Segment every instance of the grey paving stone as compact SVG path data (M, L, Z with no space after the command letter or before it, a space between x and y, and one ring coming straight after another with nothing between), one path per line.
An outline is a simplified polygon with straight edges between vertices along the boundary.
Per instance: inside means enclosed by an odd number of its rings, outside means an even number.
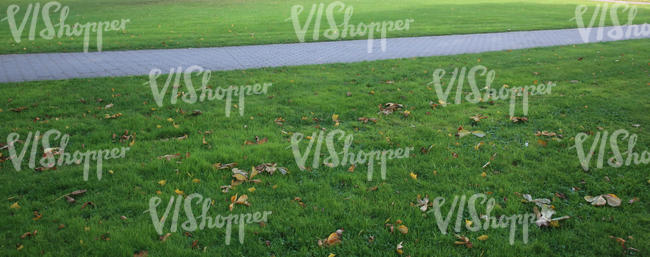
M374 40L372 48L372 53L368 53L368 40L361 40L287 44L281 44L204 48L116 51L81 53L53 53L0 55L0 82L15 82L117 76L148 75L151 70L156 68L167 74L171 68L181 67L186 68L193 65L198 65L210 70L232 70L256 68L334 63L343 63L389 59L419 57L453 55L458 54L553 46L633 39L650 38L650 35L633 35L628 38L617 39L605 37L597 40L597 28L593 28L587 41L583 40L578 29L548 30L419 37L386 39L386 51L381 51L381 40ZM603 27L604 35L616 27Z

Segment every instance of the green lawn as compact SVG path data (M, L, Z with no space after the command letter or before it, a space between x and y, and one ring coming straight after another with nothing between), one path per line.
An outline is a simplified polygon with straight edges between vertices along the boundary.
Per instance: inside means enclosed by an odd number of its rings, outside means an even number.
M627 246L641 250L636 256L646 256L650 250L650 189L647 164L597 169L581 170L572 137L581 132L624 129L638 135L636 152L648 151L650 139L647 97L650 93L648 39L629 41L453 56L221 72L213 72L210 86L274 83L267 95L247 96L242 118L236 110L225 118L223 101L170 105L168 97L163 108L155 105L146 77L107 78L0 84L0 136L18 132L23 140L29 131L57 129L71 136L67 151L105 149L130 145L117 139L126 131L137 136L125 159L105 161L103 177L99 182L92 172L89 181L82 181L82 166L72 165L38 173L26 167L18 173L8 160L0 164L1 194L6 200L0 211L0 256L65 256L129 256L144 249L152 256L328 256L397 256L395 246L403 241L405 256L623 256L621 247L609 235L628 239ZM514 245L509 245L507 229L470 232L464 229L459 233L470 238L474 248L454 245L453 231L444 236L437 228L433 215L425 215L414 205L417 195L441 196L451 201L455 195L470 195L483 192L496 200L495 216L531 213L534 204L522 202L521 193L552 200L558 216L571 215L556 228L530 227L529 244L523 244L519 227ZM494 86L520 86L551 81L558 83L550 95L530 96L528 123L512 123L507 117L508 101L475 104L465 103L432 109L429 102L438 100L429 83L436 68L470 67L480 64L496 71ZM264 228L253 223L245 228L245 244L238 244L235 228L231 245L224 245L225 229L204 229L185 236L182 229L161 243L147 211L150 197L160 196L159 216L177 189L215 199L209 215L227 215L231 196L248 194L251 206L237 205L232 213L272 212ZM300 171L292 155L288 133L310 134L321 128L331 131L337 128L354 135L353 152L414 146L410 158L387 161L387 180L366 181L366 164L348 173L348 166ZM245 183L224 194L219 187L231 183L231 170L216 170L212 164L237 162L242 170L268 161L289 168L290 174L258 174L259 184ZM583 196L614 193L624 201L620 207L595 207L584 201ZM344 227L342 244L327 248L318 247L317 241ZM403 104L410 113L379 114L378 105L390 102ZM458 127L487 132L484 137L453 137ZM409 230L408 234L391 233L384 223L388 218L393 225L399 219ZM59 197L81 188L89 191L72 205ZM544 129L564 135L560 140L537 137L535 133ZM188 152L189 158L160 161L157 156ZM262 145L244 145L258 136L269 140ZM468 117L478 114L488 116L473 126ZM128 46L153 47L141 41L128 41ZM359 117L378 118L377 122L360 123ZM25 232L38 230L35 237L20 238ZM339 126L332 121L332 114L339 114ZM285 120L282 127L274 122L280 116ZM104 118L117 113L124 114L116 119ZM91 201L95 204L81 209L82 203ZM162 141L187 135L188 139ZM489 237L484 242L476 239L483 234ZM419 148L432 146L426 155ZM34 210L43 216L34 221ZM641 200L631 204L627 200L636 197ZM193 110L200 110L202 115L192 116ZM27 107L19 113L9 109ZM203 131L212 131L204 141ZM10 208L16 201L21 208ZM564 200L555 193L567 195ZM443 214L450 209L446 203Z
M299 19L303 26L312 4L322 1L222 0L218 1L196 0L171 1L129 0L62 0L62 4L71 8L66 24L130 19L125 31L110 31L103 34L103 50L202 47L298 42L290 17L292 6L298 4L306 6ZM442 0L431 1L423 0L408 1L396 0L374 1L370 0L342 1L347 6L352 6L354 11L349 24L414 19L409 30L388 32L387 37L399 37L547 29L576 28L576 22L571 20L579 3L591 6L583 18L588 23L598 2L571 0L533 0L529 1L511 0L466 0L462 1ZM0 24L0 53L69 52L83 52L83 37L65 37L46 40L36 35L34 42L27 39L31 23L26 23L21 42L17 44L11 35L8 22L3 20ZM11 4L17 4L21 7L16 19L19 26L30 1L19 0L0 2L0 19L5 18L7 7ZM650 7L637 4L638 12L633 22L639 24L650 22ZM91 32L89 51L96 51L96 34ZM328 23L324 14L319 40L327 40L322 35ZM306 42L314 41L312 35L313 25L307 31ZM620 23L627 23L627 15L619 9ZM342 24L343 12L337 12L335 16L338 24ZM43 21L39 18L36 34L44 28ZM345 37L345 39L366 39L367 36ZM58 21L59 12L52 14L52 19ZM605 25L612 25L612 20L607 17ZM323 1L328 4L334 1Z

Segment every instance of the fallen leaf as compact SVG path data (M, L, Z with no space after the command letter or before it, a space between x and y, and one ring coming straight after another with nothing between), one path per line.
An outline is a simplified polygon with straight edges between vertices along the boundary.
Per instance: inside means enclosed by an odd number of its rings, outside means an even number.
M484 137L486 135L485 132L481 131L473 131L472 134L478 137Z
M27 109L27 107L22 106L22 107L15 108L11 108L8 110L15 112L21 112Z
M523 123L528 121L528 118L526 117L518 117L514 116L509 119L514 123L522 122Z
M417 205L420 209L422 212L426 212L429 206L429 200L428 195L424 197L426 198L421 199L419 194L417 197Z
M318 245L322 247L328 247L336 245L340 243L342 238L343 229L339 229L335 232L330 234L327 239L318 240Z
M281 117L279 117L274 120L274 121L277 125L282 126L284 125L282 124L286 121Z
M95 205L93 202L89 201L87 202L86 202L82 205L81 209L83 209L87 206L89 206L89 205L94 207Z
M398 232L399 230L402 234L406 234L408 233L408 229L405 225L401 225L399 226L398 227Z
M607 204L613 207L615 207L620 206L621 202L621 199L619 198L614 194L606 194L602 196L607 200Z
M34 215L33 220L36 221L40 219L41 217L42 219L42 215L37 211L34 211L33 214Z
M470 238L468 238L464 236L459 235L455 235L458 240L459 238L459 241L455 241L454 244L459 245L463 245L467 248L472 248L473 246L469 239Z
M231 203L229 206L229 210L232 211L236 203L237 204L249 206L250 206L250 203L246 200L248 200L248 196L246 194L240 195L242 196L237 197L237 194L231 197Z
M475 123L481 122L480 121L480 120L488 118L487 116L484 116L480 114L476 114L478 115L471 116L470 119Z
M396 247L396 252L401 255L403 254L403 242L400 242Z
M237 166L237 163L229 163L227 164L217 163L212 166L216 168L217 169L231 169Z
M382 108L382 105L379 105L380 113L385 114L383 115L388 115L392 113L397 110L404 108L404 106L400 104L392 103L389 102L389 103L384 104Z
M160 241L164 242L172 235L171 233L167 233L163 236L161 236L159 237Z
M603 206L607 204L614 207L621 205L621 201L616 195L612 194L602 194L604 195L594 196L585 196L584 199L592 204L592 205L597 206Z
M122 114L121 113L117 113L112 115L106 114L105 114L104 118L107 119L115 119L122 116Z

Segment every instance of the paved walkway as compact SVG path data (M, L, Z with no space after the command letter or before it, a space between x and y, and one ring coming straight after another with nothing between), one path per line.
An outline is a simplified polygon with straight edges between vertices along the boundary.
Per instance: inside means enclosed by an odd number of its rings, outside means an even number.
M146 75L156 67L164 72L173 67L198 65L211 70L229 70L284 66L333 63L343 63L389 59L448 55L540 47L576 44L584 43L577 28L576 29L548 30L440 36L387 39L387 47L385 52L381 52L379 40L374 41L374 49L372 53L367 52L367 40L245 46L205 48L119 51L112 51L88 53L53 53L0 55L0 82L14 82L114 76ZM597 40L597 27L591 30L589 42L616 41L606 36L601 40ZM649 34L629 38L650 38ZM604 27L605 34L614 27Z

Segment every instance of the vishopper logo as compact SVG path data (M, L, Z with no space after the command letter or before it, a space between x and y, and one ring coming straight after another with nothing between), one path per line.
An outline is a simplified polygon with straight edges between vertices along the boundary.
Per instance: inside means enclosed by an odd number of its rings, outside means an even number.
M31 20L29 30L28 39L31 41L35 40L36 34L36 28L40 13L45 28L41 30L38 34L42 38L48 40L56 38L61 38L65 35L67 37L79 37L83 35L83 46L84 52L88 52L91 31L96 33L96 42L97 50L101 52L103 45L103 32L116 31L124 31L130 19L126 19L107 21L80 23L76 23L72 26L65 23L70 11L69 7L55 1L45 3L41 8L41 3L28 4L26 10L19 26L16 21L16 16L20 11L20 6L13 4L8 7L6 12L8 16L0 20L1 21L8 21L9 27L13 38L16 43L20 43L22 40L23 32L28 21ZM58 24L53 24L51 15L59 11ZM58 27L58 32L55 28Z
M381 176L382 180L386 180L386 161L397 158L409 158L409 152L414 150L414 147L410 147L385 150L374 150L367 153L362 150L358 151L356 154L350 151L353 139L352 133L346 136L343 130L337 129L328 133L326 137L323 131L318 132L313 132L311 136L308 135L309 143L302 154L299 144L306 137L301 133L294 133L291 138L291 148L298 167L302 170L308 169L305 165L315 142L315 150L313 154L312 168L316 169L320 167L321 163L320 161L322 145L324 140L326 145L329 156L323 160L322 164L332 168L338 166L366 164L368 165L367 177L368 181L372 181L375 161L380 161ZM335 142L344 139L343 152L337 152L335 146Z
M410 26L415 20L409 19L390 21L372 22L366 25L362 22L356 26L349 24L354 11L353 6L346 6L342 1L336 1L327 5L325 10L325 3L313 4L309 13L305 21L302 26L299 17L305 9L303 5L294 5L291 9L291 17L287 19L292 21L295 32L297 37L300 42L305 42L305 35L314 20L313 31L313 41L319 40L322 16L324 11L329 28L324 31L323 36L331 40L344 39L348 37L364 36L368 36L367 47L368 53L372 53L374 44L375 32L378 33L381 40L381 48L382 52L386 52L386 42L387 32L396 31L409 30ZM343 23L337 24L334 12L344 12ZM316 19L313 18L316 14Z
M646 23L639 25L633 25L633 21L637 14L638 10L636 6L631 6L627 3L623 4L617 3L612 5L611 9L607 3L604 4L598 4L594 9L594 11L588 25L586 26L582 16L590 9L585 5L578 5L575 10L575 17L569 20L575 20L581 37L584 43L590 43L590 36L598 16L600 16L598 28L595 28L596 32L596 38L598 41L603 40L604 36L614 40L627 39L634 35L635 37L642 36L646 36L650 35L650 25ZM604 32L604 28L607 18L608 10L612 23L616 27L605 34ZM621 7L623 7L621 13L627 13L627 24L621 24L619 20L618 14ZM627 25L625 31L621 25Z
M181 67L175 68L171 68L169 72L162 88L159 88L157 80L162 74L161 69L152 69L149 74L149 81L143 84L150 86L155 101L158 106L162 107L168 90L171 84L170 104L177 104L179 96L183 102L193 104L197 102L220 100L225 100L225 113L226 117L230 117L230 112L233 107L232 101L233 97L238 97L238 103L234 105L239 111L240 116L244 116L245 104L245 96L252 95L266 94L272 85L271 83L267 83L241 86L238 87L230 86L226 88L218 87L215 89L208 85L212 72L194 64L186 69ZM198 93L192 82L192 76L195 74L201 76L201 86ZM179 91L181 88L181 80L182 78L187 91Z
M509 216L501 215L500 217L492 216L492 212L497 203L493 198L489 198L484 194L480 193L472 195L468 198L464 195L460 197L455 196L446 217L443 217L441 208L446 202L445 197L436 197L433 201L432 208L426 213L435 217L438 228L442 234L447 234L447 230L452 219L455 210L457 215L456 215L454 231L459 234L461 230L461 224L465 224L466 229L472 232L476 232L481 230L496 229L500 228L504 229L509 227L509 244L514 245L517 225L522 225L522 237L524 244L528 243L528 226L535 223L536 214L531 213L523 214L518 214ZM481 199L480 204L485 204L486 213L479 216L476 206L479 199ZM467 207L470 216L471 222L463 221L465 207Z
M16 171L20 171L22 167L22 162L28 149L31 147L31 151L29 159L28 167L32 169L43 170L55 169L58 166L84 163L83 177L84 181L88 181L90 162L92 159L96 164L96 174L99 181L102 177L102 170L103 160L125 158L125 154L130 148L126 147L103 150L95 150L83 152L77 151L71 154L66 152L66 148L70 138L69 134L62 134L59 130L51 129L41 135L39 130L34 133L29 132L24 141L20 140L20 135L17 133L10 133L7 138L7 145L0 149L8 149L10 158ZM39 140L41 140L43 149L43 156L39 162L42 167L36 168L37 150L38 151ZM57 141L60 137L60 143L59 147L52 147L50 141L52 138ZM16 152L16 143L22 143L23 147L19 154ZM55 159L58 154L58 161Z
M634 160L635 165L650 163L650 152L644 150L641 154L634 151L638 137L637 134L632 134L628 131L624 129L619 129L610 134L606 130L602 132L596 132L595 136L588 153L585 154L583 145L591 135L584 133L578 133L575 138L575 145L578 157L583 170L588 171L593 155L598 147L598 154L596 166L597 170L603 168L605 153L608 143L609 145L613 156L607 160L607 164L612 167L617 168L623 165L630 166ZM627 150L622 152L618 143L619 138L628 141ZM627 158L622 157L627 154Z
M187 220L180 225L181 229L190 232L207 228L211 229L218 228L220 229L225 227L225 244L230 245L233 224L238 224L239 243L243 245L245 233L245 226L252 223L267 222L268 216L273 213L269 211L240 214L218 215L211 217L208 213L210 209L214 204L214 200L208 198L204 198L201 194L195 193L184 197L180 195L175 197L171 196L163 215L159 216L157 208L162 202L161 198L156 196L149 199L149 209L145 211L150 213L152 222L156 231L159 235L163 235L163 229L173 207L174 210L171 217L170 232L176 232L178 229L179 216L182 206ZM201 211L199 216L195 216L193 209L193 202L201 206Z
M490 87L495 78L496 74L495 70L489 70L486 66L478 65L468 69L465 67L460 68L456 67L451 75L446 89L443 91L443 79L447 73L446 70L438 68L433 73L433 81L427 84L433 84L439 102L443 107L447 106L451 91L456 85L454 104L460 104L463 98L463 89L465 82L469 83L471 92L465 96L465 100L471 103L487 102L492 99L499 100L510 100L509 107L509 113L510 117L514 116L516 107L517 97L522 97L522 110L525 117L528 113L528 101L529 95L540 95L551 94L552 88L557 85L551 81L546 84L532 85L528 86L511 88L507 85L502 86L500 90ZM484 76L485 83L483 88L479 89L480 85L477 82L477 76ZM483 94L481 90L485 91Z

